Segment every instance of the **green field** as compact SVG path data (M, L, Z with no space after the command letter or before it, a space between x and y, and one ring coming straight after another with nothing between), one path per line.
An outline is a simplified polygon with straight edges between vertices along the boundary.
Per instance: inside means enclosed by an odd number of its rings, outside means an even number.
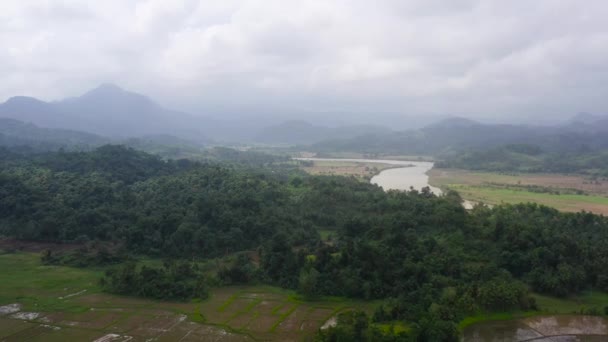
M143 341L154 338L160 341L178 341L212 340L221 337L223 341L243 341L265 339L289 341L309 340L326 321L342 310L361 309L371 313L377 303L347 300L342 298L324 298L317 301L305 301L294 292L268 286L252 286L214 288L206 301L182 303L164 302L117 296L102 293L97 282L103 270L81 269L57 266L42 266L36 253L0 253L0 269L3 275L0 284L0 307L11 304L21 304L20 313L0 315L0 341L35 341L94 340L110 334L116 334L132 341ZM31 313L29 317L23 313Z
M608 214L608 183L590 180L580 175L540 174L506 174L486 172L478 172L456 169L432 169L429 173L429 183L444 190L452 189L460 193L462 198L471 201L494 205L505 203L513 204L529 202L550 206L562 211L575 212L583 210L599 214Z
M608 307L608 294L597 291L587 291L578 296L566 298L558 298L535 294L534 297L536 300L537 304L542 311L546 313L568 314L579 313L585 313L592 309L596 310L603 313L604 309Z
M557 209L567 211L579 211L585 209L589 211L597 211L593 208L600 206L608 208L608 198L601 196L585 195L540 193L521 190L504 189L480 186L473 186L457 184L452 184L448 188L458 191L462 197L468 200L490 204L533 202L557 208Z
M212 339L222 335L223 341L274 340L289 341L310 340L316 331L329 319L344 310L359 309L372 313L378 303L367 301L354 301L341 298L325 298L315 301L306 301L292 291L269 286L235 286L213 289L208 300L183 303L165 302L110 295L101 292L97 282L103 270L81 269L57 266L42 266L37 253L0 253L0 269L3 275L0 285L0 307L11 304L21 304L20 314L37 314L29 317L0 314L0 341L35 341L94 340L113 333L135 342L155 338L159 341L188 341ZM512 319L537 315L554 314L588 313L591 308L601 312L608 306L608 294L597 292L586 292L579 296L562 299L534 294L540 311L503 313L481 313L467 318L460 323L460 328L482 321ZM387 331L407 331L409 327L398 322L391 324L379 324L378 327Z
M536 301L539 311L520 311L496 313L481 313L477 315L468 317L459 323L459 329L461 330L473 324L488 321L519 319L527 317L547 315L580 314L587 314L593 311L600 313L604 313L604 308L608 307L608 293L587 291L579 295L566 298L559 298L536 294L532 295Z

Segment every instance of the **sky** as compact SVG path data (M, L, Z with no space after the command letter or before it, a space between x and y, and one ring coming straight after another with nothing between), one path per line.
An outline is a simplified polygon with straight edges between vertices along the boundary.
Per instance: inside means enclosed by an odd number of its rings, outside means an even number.
M210 116L253 116L271 113L289 118L303 116L373 121L380 117L413 117L451 115L498 121L521 120L541 121L571 116L581 111L608 115L608 2L601 0L373 0L170 0L1 0L0 8L0 102L18 94L53 100L81 94L103 82L111 82L127 89L149 95L167 107Z

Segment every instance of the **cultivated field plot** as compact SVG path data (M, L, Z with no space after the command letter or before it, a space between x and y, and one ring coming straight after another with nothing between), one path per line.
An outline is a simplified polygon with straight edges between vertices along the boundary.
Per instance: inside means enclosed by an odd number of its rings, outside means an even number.
M204 322L248 335L257 340L300 341L310 339L324 323L341 311L353 308L368 310L372 307L373 303L351 302L342 300L322 301L301 301L290 292L271 287L260 286L256 287L232 287L215 290L210 299L200 304L199 312Z
M431 185L446 189L452 189L458 191L464 199L490 204L532 202L554 207L562 211L577 212L583 210L601 214L608 215L608 180L596 179L589 179L583 176L551 174L502 174L486 172L473 172L464 170L448 169L432 169L429 173L429 181Z
M210 298L201 302L173 303L110 295L101 292L97 284L101 271L96 270L40 265L38 253L4 253L0 252L0 270L3 275L0 285L0 341L94 341L98 342L125 341L250 341L258 340L287 341L309 340L322 325L339 311L354 308L372 311L375 304L371 302L354 302L334 298L322 301L302 301L293 292L265 286L227 287L212 290Z
M251 341L249 337L233 333L221 328L188 321L187 315L175 312L170 302L166 305L154 302L142 303L138 305L120 297L96 295L84 295L80 298L72 299L77 303L96 304L83 312L64 312L60 311L48 312L19 311L14 313L0 316L0 341L94 341L98 342L123 341ZM18 303L14 303L21 311L23 307ZM91 302L89 297L96 297Z

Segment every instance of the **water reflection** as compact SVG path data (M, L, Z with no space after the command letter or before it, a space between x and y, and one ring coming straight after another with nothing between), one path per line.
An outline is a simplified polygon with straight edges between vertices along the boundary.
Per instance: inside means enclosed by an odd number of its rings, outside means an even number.
M559 315L557 316L547 316L535 317L518 320L486 322L478 323L466 328L463 334L463 342L492 342L515 341L524 342L531 341L546 342L550 341L555 342L563 342L578 341L585 342L608 341L608 320L602 317L588 316Z

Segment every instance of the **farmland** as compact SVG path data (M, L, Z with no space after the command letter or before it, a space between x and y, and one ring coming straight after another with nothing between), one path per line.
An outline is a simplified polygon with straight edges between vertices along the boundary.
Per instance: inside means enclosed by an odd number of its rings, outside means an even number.
M235 341L268 340L297 341L309 339L329 319L342 310L357 308L369 311L373 310L374 302L355 302L337 298L326 298L316 301L304 301L293 292L268 286L223 287L212 290L210 298L204 301L182 303L156 301L110 295L101 292L97 282L103 270L99 269L84 269L40 265L38 253L18 252L0 254L0 269L4 270L3 280L0 284L0 341L63 341L67 339L97 341L142 341L153 339L160 341Z
M463 198L468 200L490 204L532 202L553 207L563 211L574 212L583 210L600 214L608 214L608 181L601 179L591 179L583 176L575 175L545 174L519 174L513 173L505 174L486 172L473 172L455 169L434 169L429 172L429 180L432 185L445 189L457 190Z

